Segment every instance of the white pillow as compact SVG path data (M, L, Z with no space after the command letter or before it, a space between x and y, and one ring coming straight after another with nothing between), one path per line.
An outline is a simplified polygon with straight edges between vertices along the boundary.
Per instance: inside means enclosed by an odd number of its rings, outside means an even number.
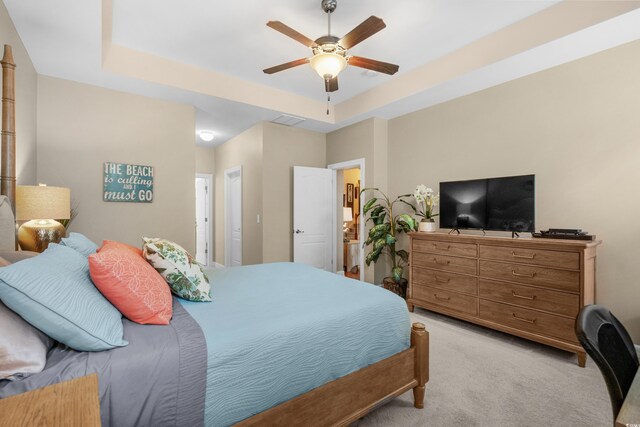
M0 348L0 379L15 379L42 371L46 363L47 352L51 348L53 341L43 333L32 326L15 313L0 302Z

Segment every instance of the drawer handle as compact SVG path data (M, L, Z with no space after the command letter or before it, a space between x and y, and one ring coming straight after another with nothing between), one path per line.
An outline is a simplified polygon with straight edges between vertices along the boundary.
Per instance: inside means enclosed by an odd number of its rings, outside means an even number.
M444 279L436 275L435 274L435 278L436 282L445 283L449 283L451 279L449 278Z
M523 255L525 254L516 254L515 251L512 251L512 255L514 258L529 259L534 259L536 254L535 253L529 254Z
M512 275L517 277L521 277L534 278L536 274L535 272L534 272L530 274L522 273L518 273L517 271L513 270L512 271Z
M439 246L438 244L434 244L435 249L447 251L450 249L450 245L444 246Z
M536 318L530 319L520 317L515 314L517 313L512 313L513 317L518 320L528 323L535 324L536 322Z
M527 300L533 300L537 297L534 295L529 297L529 296L518 295L515 291L512 291L512 296L518 298L524 299Z
M436 264L441 265L448 265L450 264L450 260L438 261L434 256L433 260Z
M434 297L438 300L449 301L450 299L450 297L441 297L437 295L439 294L434 294Z

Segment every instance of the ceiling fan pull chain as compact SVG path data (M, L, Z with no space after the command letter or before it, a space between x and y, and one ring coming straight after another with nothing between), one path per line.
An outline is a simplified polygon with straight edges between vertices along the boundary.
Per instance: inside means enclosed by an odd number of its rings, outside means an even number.
M326 115L329 115L329 107L330 99L330 95L331 94L327 93L327 106Z

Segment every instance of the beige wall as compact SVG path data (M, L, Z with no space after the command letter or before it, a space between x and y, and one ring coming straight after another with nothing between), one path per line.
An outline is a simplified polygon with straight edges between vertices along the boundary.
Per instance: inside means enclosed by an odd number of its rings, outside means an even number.
M604 241L598 250L596 301L611 309L623 322L638 343L640 339L640 248L636 239L640 234L640 200L638 187L640 180L640 41L629 44L393 120L389 124L389 179L391 194L410 192L421 182L436 189L441 181L535 173L536 177L536 228L541 229L552 227L583 228Z
M0 2L0 58L2 54L1 50L5 44L11 45L16 66L15 74L16 80L16 102L15 106L16 116L16 175L18 184L36 184L36 121L37 87L37 76L36 71L26 50L11 20L4 3Z
M148 98L49 77L39 76L38 81L37 169L38 181L53 185L70 187L72 200L79 202L79 213L70 230L83 233L98 243L103 239L112 239L140 246L141 236L162 237L175 241L192 253L194 249L195 185L195 147L194 140L195 116L193 107ZM154 166L154 199L152 203L122 203L102 201L103 179L103 165L105 161Z
M257 214L262 215L262 173L263 161L262 156L263 124L259 123L248 130L215 148L215 261L220 264L225 265L225 242L224 223L225 219L224 200L224 176L225 170L238 166L242 166L242 208L243 212L242 227L242 248L243 264L257 264L263 261L262 244L262 224L257 224Z
M198 146L196 144L195 151L195 172L198 174L206 174L211 175L212 181L210 190L209 188L211 204L209 208L210 215L209 222L211 224L210 229L209 244L209 252L208 256L210 260L215 260L215 213L214 209L215 205L215 152L214 148Z
M263 262L293 261L292 233L293 227L293 166L326 167L326 138L324 134L307 130L264 122L263 127L263 163L264 167L263 174Z

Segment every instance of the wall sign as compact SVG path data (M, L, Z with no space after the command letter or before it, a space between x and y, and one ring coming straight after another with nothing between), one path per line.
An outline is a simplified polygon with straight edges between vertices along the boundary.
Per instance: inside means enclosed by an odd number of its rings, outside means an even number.
M104 162L104 176L103 201L108 202L124 202L151 203L153 199L153 166L134 165L118 163Z

